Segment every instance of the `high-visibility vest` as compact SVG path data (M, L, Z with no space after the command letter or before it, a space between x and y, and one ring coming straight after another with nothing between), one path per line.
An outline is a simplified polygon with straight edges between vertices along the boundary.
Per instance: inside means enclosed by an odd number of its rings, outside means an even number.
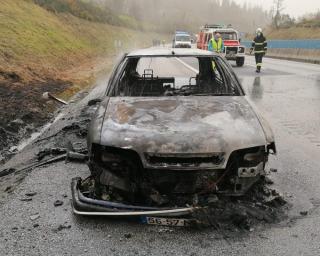
M222 39L220 38L218 39L218 43L214 38L212 39L211 40L212 46L214 51L221 51L222 49Z

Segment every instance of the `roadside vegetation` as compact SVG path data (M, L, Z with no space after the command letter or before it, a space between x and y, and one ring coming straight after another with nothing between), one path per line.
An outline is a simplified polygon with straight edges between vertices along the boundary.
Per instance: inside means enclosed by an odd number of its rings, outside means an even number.
M268 38L273 39L320 39L320 12L317 12L319 13L309 15L304 17L297 21L293 20L289 23L287 22L281 25L278 29L272 28L271 28L267 30L267 34Z
M130 48L151 46L152 39L165 36L133 29L126 25L130 23L137 27L137 23L133 24L133 18L125 17L120 17L108 10L100 10L94 5L80 1L58 0L47 1L19 0L1 0L0 11L0 32L1 36L0 51L0 150L23 135L20 128L30 126L26 129L30 132L34 126L39 126L45 122L56 107L55 103L45 102L41 97L43 92L48 91L66 99L85 87L92 84L94 79L100 74L106 75L112 64L112 59L121 52Z
M33 3L33 1L21 0L3 0L0 9L0 32L3 37L0 44L0 69L4 71L14 71L24 78L33 79L37 76L52 76L76 64L88 62L99 56L115 53L115 40L121 40L123 44L123 48L132 47L137 45L146 46L151 42L153 35L140 32L121 26L110 25L107 21L109 19L106 14L104 22L94 22L87 18L80 18L67 11L67 9L57 9L62 12L55 12L49 11ZM61 2L59 0L49 1L50 3ZM125 20L121 16L118 21ZM89 18L89 13L83 16ZM110 19L114 19L112 14Z
M320 39L320 11L313 13L307 14L297 19L289 15L284 13L285 9L284 4L284 0L275 0L273 8L271 11L272 21L271 26L267 29L266 34L269 39Z

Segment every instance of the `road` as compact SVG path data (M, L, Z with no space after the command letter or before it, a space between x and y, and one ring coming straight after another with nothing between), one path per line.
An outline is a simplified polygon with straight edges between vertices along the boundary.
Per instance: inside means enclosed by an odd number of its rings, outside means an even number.
M278 155L270 158L270 167L279 170L270 177L275 181L274 187L283 194L291 206L286 220L278 224L256 226L252 232L230 231L221 232L213 230L204 230L166 229L159 227L147 226L122 220L77 217L72 214L70 206L70 179L76 176L86 177L90 173L85 165L61 162L33 169L11 193L2 194L0 209L0 255L320 255L320 160L320 65L316 65L265 58L262 74L256 74L253 57L249 56L244 67L233 67L240 79L248 97L268 119L276 135ZM89 99L100 93L105 84L103 80L89 95L61 110L64 116L54 124L42 136L50 135L72 121L73 117L79 114ZM5 165L8 166L19 165L33 157L39 149L49 145L60 146L63 142L49 142L28 146ZM26 192L37 192L32 201L21 201ZM58 199L64 202L63 206L54 207L53 202ZM308 211L307 216L301 216L300 211ZM60 230L58 225L65 225L65 229ZM125 238L125 234L132 234L131 238ZM6 177L7 181L15 177ZM3 180L0 186L4 186Z

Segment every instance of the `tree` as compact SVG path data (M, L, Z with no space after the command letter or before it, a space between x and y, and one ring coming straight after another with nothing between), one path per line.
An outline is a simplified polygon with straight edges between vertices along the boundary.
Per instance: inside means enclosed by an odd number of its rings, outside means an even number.
M284 4L284 0L274 0L273 6L272 9L273 16L272 21L272 25L277 29L279 29L280 25L281 17L281 13L284 9L283 2Z

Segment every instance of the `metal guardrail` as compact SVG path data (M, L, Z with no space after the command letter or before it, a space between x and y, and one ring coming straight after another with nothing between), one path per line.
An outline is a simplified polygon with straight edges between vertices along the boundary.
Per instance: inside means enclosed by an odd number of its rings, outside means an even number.
M308 40L268 40L268 48L281 49L320 49L320 39L312 39ZM244 45L248 48L252 47L251 46L252 41L243 41L240 43Z

